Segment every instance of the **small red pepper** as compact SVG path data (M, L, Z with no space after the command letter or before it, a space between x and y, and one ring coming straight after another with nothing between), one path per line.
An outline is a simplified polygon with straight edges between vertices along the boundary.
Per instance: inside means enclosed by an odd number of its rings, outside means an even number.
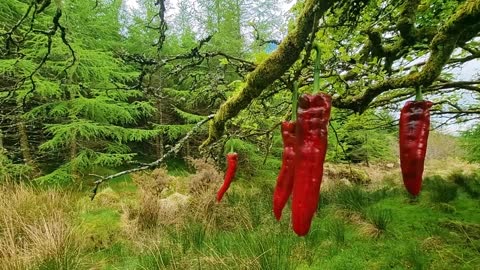
M416 197L420 193L422 182L422 177L424 169L424 162L426 154L430 123L430 109L434 103L422 100L421 92L419 88L417 88L417 96L415 101L408 101L401 110L399 128L400 159L402 175L404 184L408 192Z
M273 211L275 216L277 220L280 220L283 210L291 194L293 186L294 174L295 144L296 144L295 133L295 122L288 121L284 121L281 125L281 131L283 143L283 148L282 163L280 172L277 179L277 183L274 191L273 206Z
M223 184L217 193L216 200L217 198L217 202L220 202L228 189L235 175L238 159L238 154L234 152L231 152L227 154L227 168L224 179L224 183Z
M274 191L273 206L273 211L277 220L281 219L282 212L292 192L294 179L295 148L296 144L295 131L297 115L298 91L298 82L295 82L293 86L292 97L292 121L283 121L281 124L281 132L283 144L283 149L281 170L277 179L277 183Z

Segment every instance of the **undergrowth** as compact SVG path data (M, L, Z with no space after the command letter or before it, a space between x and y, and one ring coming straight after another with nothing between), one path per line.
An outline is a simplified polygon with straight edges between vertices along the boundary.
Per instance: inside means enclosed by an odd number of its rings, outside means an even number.
M85 194L29 187L24 185L5 186L0 189L0 269L132 269L392 269L443 269L447 266L474 270L478 262L480 223L475 175L452 174L448 177L430 177L425 179L423 194L416 203L410 203L401 186L390 183L373 189L360 185L337 185L322 193L321 202L307 237L297 237L290 228L290 204L286 206L281 221L277 222L273 217L271 196L274 180L253 184L246 179L236 179L221 204L215 201L215 193L221 183L221 174L213 165L197 160L189 162L196 172L186 177L169 175L164 169L132 176L137 188L133 189L130 181L115 182L101 190L96 200L90 202Z

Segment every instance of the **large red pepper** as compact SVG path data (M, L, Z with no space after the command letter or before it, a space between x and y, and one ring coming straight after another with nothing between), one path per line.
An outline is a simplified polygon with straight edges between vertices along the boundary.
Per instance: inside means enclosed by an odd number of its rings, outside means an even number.
M292 216L293 230L300 236L306 235L309 231L312 219L317 209L319 198L320 189L323 173L323 165L327 149L327 134L331 108L331 96L323 93L311 95L304 94L300 98L299 103L296 134L297 142L295 162L295 167L294 182L292 200Z
M401 110L399 130L400 159L403 181L406 188L409 193L417 197L421 189L422 181L422 177L424 169L424 163L427 147L430 123L430 109L434 103L422 100L420 90L417 88L417 97L415 101L408 101Z
M323 172L323 166L325 159L327 148L327 143L328 125L330 117L331 107L331 96L324 93L319 93L320 51L319 45L315 43L314 47L317 52L314 73L314 94L304 94L300 97L299 102L297 118L296 133L297 145L295 149L295 165L294 182L292 200L292 217L293 229L299 236L303 236L307 234L310 228L313 217L317 209Z
M223 184L217 193L217 194L216 198L219 203L221 201L225 193L228 189L235 175L238 159L238 154L234 152L232 152L227 154L227 168L224 179L224 183Z
M289 198L292 191L294 178L294 171L295 147L296 143L295 134L295 122L288 121L284 121L281 125L281 131L283 143L283 148L282 163L280 172L278 176L276 186L274 191L273 206L273 211L275 216L277 220L280 220L283 210Z

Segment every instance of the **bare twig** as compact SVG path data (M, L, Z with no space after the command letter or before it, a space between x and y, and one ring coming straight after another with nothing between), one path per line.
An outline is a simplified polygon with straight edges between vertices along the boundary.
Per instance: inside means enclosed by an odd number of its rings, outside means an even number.
M89 175L100 178L94 182L95 185L92 191L91 200L93 200L97 193L99 186L104 182L123 175L129 174L135 172L147 170L156 167L164 161L168 157L179 152L183 146L192 135L204 124L208 121L213 118L214 114L208 116L204 119L196 124L183 138L178 141L178 143L167 152L159 159L155 161L142 166L127 170L122 171L111 175L106 176L102 176L91 174Z

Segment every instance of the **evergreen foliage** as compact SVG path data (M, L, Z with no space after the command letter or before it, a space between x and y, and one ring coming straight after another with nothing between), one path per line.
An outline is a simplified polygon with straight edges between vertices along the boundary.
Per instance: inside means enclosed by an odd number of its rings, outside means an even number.
M274 66L263 66L265 60L277 55L280 44L288 33L311 33L311 29L293 29L295 19L310 18L301 11L311 3L299 1L283 16L280 11L281 2L274 0L263 1L243 0L178 0L178 9L172 12L173 2L138 0L136 8L130 8L123 0L49 1L5 0L0 3L0 124L1 144L11 165L24 162L34 172L41 174L41 182L67 182L78 179L100 167L112 167L159 158L197 123L213 113L225 111L219 107L231 98L245 97L243 91L260 74L271 74ZM431 53L429 45L447 17L451 27L458 14L475 15L479 6L470 0L463 4L457 1L426 1L421 2L369 1L337 3L324 13L319 30L314 38L321 42L321 88L334 96L335 103L329 130L328 161L370 163L395 161L396 119L399 105L412 96L412 88L395 86L376 95L368 105L354 103L373 86L419 71L410 63ZM261 95L244 104L234 104L241 109L238 115L228 121L219 140L205 152L199 152L197 147L205 137L205 127L186 144L179 157L206 155L212 156L220 163L232 144L240 152L241 170L259 172L259 165L275 172L282 153L282 144L278 126L281 121L289 119L291 111L291 88L294 80L301 81L301 94L310 92L312 55L302 51L298 59L287 59L294 65L265 89L257 89ZM434 111L438 112L458 108L465 101L444 84L457 83L447 67L479 58L476 39L466 32L439 79L425 89L425 96L435 101ZM477 132L475 128L463 135L470 161L478 161ZM466 86L465 91L475 87L473 82L461 82ZM476 104L471 104L466 110L475 112ZM294 40L290 50L304 40ZM469 120L468 114L460 114L462 120ZM392 18L398 18L398 23L391 25ZM251 73L260 66L263 72Z

